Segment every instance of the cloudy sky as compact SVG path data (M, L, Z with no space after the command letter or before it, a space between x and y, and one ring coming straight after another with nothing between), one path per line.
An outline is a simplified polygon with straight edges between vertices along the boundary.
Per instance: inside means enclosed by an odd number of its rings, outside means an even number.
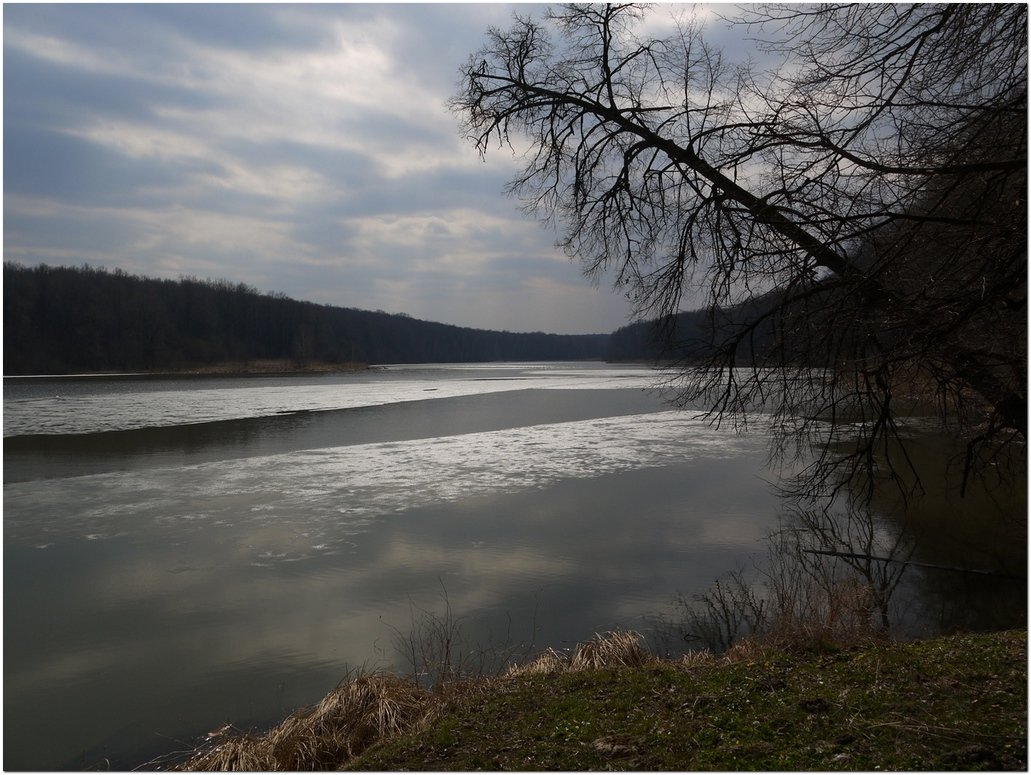
M608 332L628 322L629 306L604 281L594 287L554 244L557 234L524 215L501 191L519 164L507 151L481 160L444 104L457 86L458 68L480 45L488 25L509 26L513 7L499 4L337 5L4 5L4 259L25 264L94 265L155 277L223 278L318 303L409 313L414 317L482 328L567 333ZM522 12L540 13L542 6L519 6Z

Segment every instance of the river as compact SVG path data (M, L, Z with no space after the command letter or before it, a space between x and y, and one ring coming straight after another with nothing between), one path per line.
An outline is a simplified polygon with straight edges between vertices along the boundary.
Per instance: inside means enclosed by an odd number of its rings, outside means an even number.
M336 375L171 378L119 377L4 379L4 769L126 768L193 744L210 729L268 724L321 697L353 668L406 668L395 641L423 617L451 611L469 644L516 649L566 645L618 626L642 629L669 611L674 594L698 594L727 570L758 561L783 509L766 468L766 439L760 424L747 434L714 429L688 411L671 410L660 387L662 374L644 367L581 363L392 366Z

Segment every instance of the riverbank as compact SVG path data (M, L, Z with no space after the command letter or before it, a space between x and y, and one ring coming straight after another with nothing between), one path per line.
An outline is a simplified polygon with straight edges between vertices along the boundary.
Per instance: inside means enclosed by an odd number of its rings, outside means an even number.
M264 376L337 373L343 372L362 371L369 368L368 364L347 362L326 362L316 361L300 364L288 359L265 359L258 360L225 362L200 366L175 369L162 369L145 372L150 375L186 375L239 376L260 375Z
M88 378L109 379L170 378L187 376L287 376L313 374L347 373L368 370L373 367L366 363L350 362L311 362L300 365L290 359L264 359L262 360L234 361L192 366L158 368L139 371L109 371L77 372L57 374L24 374L4 375L4 380L18 380L23 381Z
M218 734L182 769L339 769L387 771L412 770L824 770L1027 770L1027 631L999 633L960 635L913 643L882 643L855 648L790 651L744 643L721 657L701 653L676 661L659 660L645 652L639 640L623 633L589 642L566 654L552 652L499 678L447 683L430 693L399 677L381 674L359 677L342 684L317 706L299 711L265 735Z

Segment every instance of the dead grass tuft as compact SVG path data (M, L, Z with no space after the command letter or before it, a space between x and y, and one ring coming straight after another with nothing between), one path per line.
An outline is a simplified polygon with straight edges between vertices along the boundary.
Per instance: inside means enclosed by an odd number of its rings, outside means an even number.
M654 659L644 645L643 637L638 633L630 631L616 631L603 634L597 634L589 641L578 645L571 660L570 669L576 671L621 667L639 667Z
M644 645L644 638L637 632L620 630L595 635L591 640L578 644L571 654L548 649L530 662L510 667L506 672L505 676L545 675L559 673L622 667L640 667L656 659Z
M690 668L710 666L716 663L718 659L710 650L706 649L685 652L677 659L675 664L681 667L690 669Z
M203 748L175 769L190 771L288 771L336 769L377 742L411 732L432 718L447 698L472 691L485 684L453 681L442 684L432 693L413 682L385 672L353 677L341 684L316 705L299 710L265 734L245 733L225 736ZM506 675L538 675L621 667L639 667L656 659L647 651L641 634L627 630L596 634L589 642L579 644L570 655L549 649L529 663L508 669Z
M533 675L549 675L564 672L568 669L569 663L568 655L549 648L531 661L523 664L517 664L509 666L503 675L507 677Z
M745 662L760 662L772 651L776 650L768 639L764 637L749 636L737 641L722 655L723 661L728 663Z
M230 771L290 771L335 768L381 739L413 730L427 715L431 705L429 695L411 682L389 674L377 673L358 677L341 684L316 705L298 711L264 735L245 734L228 738L200 751L177 768L181 770Z

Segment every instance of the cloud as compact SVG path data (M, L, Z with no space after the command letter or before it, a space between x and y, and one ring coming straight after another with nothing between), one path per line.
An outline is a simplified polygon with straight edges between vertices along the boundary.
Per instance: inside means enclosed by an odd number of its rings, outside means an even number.
M139 5L7 6L4 16L5 259L30 263L96 264L151 276L220 276L303 299L410 313L423 318L483 327L574 332L610 330L626 322L629 307L616 296L592 287L554 246L554 235L524 216L502 190L519 160L496 153L486 165L463 138L445 102L456 86L458 65L478 47L488 24L507 25L512 9L501 5Z

